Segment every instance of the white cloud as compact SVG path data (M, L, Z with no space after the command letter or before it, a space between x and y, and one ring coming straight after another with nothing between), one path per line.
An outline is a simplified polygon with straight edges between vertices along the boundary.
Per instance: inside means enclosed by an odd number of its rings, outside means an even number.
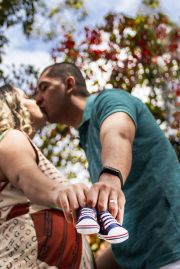
M114 9L115 10L119 12L125 13L129 15L134 16L136 13L141 2L141 0L132 0L128 1L126 0L122 0L120 1L113 1L115 2Z
M178 23L180 23L180 1L164 0L159 1L161 2L162 11L163 11L174 21Z
M17 49L12 47L11 48L10 50L7 50L7 52L3 59L3 63L5 68L8 68L5 66L13 64L18 65L22 64L29 65L33 65L40 69L44 69L45 66L52 64L52 61L50 56L48 52L39 50L31 51L30 49L29 51Z
M101 22L103 17L106 13L110 11L121 12L126 14L130 16L135 16L142 2L142 0L114 0L108 1L86 0L86 4L90 15L88 19L88 23L92 25L97 22ZM163 12L171 17L171 21L172 20L176 22L180 22L180 1L164 0L160 0L160 5L162 12Z
M28 65L32 65L41 70L39 71L43 71L44 67L49 65L52 64L52 60L49 51L48 53L49 47L40 40L34 40L32 39L28 40L23 34L21 29L19 25L17 25L14 27L9 29L6 33L9 40L9 44L5 47L4 52L5 52L3 56L3 67L2 67L6 74L7 73L8 73L9 68L8 66L12 64L13 64L18 67L19 65L23 64Z

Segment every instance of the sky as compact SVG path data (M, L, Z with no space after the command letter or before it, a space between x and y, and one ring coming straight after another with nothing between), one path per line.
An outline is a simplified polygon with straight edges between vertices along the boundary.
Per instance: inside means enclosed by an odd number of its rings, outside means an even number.
M31 64L40 69L40 71L52 63L50 55L50 51L53 44L42 42L39 38L27 40L24 36L19 25L18 25L7 31L7 35L10 41L8 46L5 50L5 54L3 58L3 69L8 73L8 65L13 64L17 66L21 64ZM107 12L111 11L122 12L128 15L133 17L139 9L139 6L142 0L104 0L100 1L94 0L85 0L89 14L88 18L85 20L81 26L86 25L93 26L99 24L103 21L103 17ZM180 23L180 0L160 0L160 9L171 18L171 20L177 23ZM55 1L57 2L62 0L46 0L49 2Z

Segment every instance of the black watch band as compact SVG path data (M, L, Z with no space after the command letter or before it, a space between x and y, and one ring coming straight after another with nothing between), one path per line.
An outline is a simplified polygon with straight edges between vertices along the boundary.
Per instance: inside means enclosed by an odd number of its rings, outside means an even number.
M99 175L99 177L104 173L106 173L117 176L120 180L121 184L121 190L123 187L123 180L121 172L117 169L107 166L104 166L101 171Z

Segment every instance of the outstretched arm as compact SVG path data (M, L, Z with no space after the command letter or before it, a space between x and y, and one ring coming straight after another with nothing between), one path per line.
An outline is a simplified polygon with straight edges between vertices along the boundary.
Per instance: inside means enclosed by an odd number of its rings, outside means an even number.
M126 113L122 112L118 112L113 114L106 118L102 124L100 131L100 139L102 147L102 155L101 157L103 166L109 166L120 170L123 178L124 184L130 171L132 159L132 144L134 139L135 133L135 125L133 121ZM125 199L124 195L121 189L120 181L118 177L105 173L100 176L98 183L93 184L92 188L88 194L88 204L94 207L97 205L98 210L101 211L108 209L113 216L117 218L118 221L122 222L124 209ZM116 203L111 203L112 199Z
M104 251L100 256L96 258L96 263L97 269L110 269L108 268L115 269L124 269L118 265L115 260L113 255L111 247L109 246L108 248L104 250Z
M17 188L23 191L26 196L30 200L34 203L51 207L52 206L58 207L63 209L65 216L68 221L72 221L71 210L74 211L80 206L84 206L85 202L85 193L87 189L86 185L82 184L67 185L56 182L48 178L39 168L36 162L36 155L29 141L25 135L21 132L17 130L10 130L6 135L0 144L0 168L8 180Z

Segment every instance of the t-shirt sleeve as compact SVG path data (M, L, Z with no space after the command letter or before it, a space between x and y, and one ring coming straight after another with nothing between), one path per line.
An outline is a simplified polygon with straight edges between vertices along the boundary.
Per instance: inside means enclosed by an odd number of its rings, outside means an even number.
M98 124L99 128L100 127L104 120L109 116L117 112L123 112L127 114L133 121L135 125L136 128L137 126L138 102L137 99L126 92L121 90L109 90L102 92L96 99L93 111L93 115L95 120Z

